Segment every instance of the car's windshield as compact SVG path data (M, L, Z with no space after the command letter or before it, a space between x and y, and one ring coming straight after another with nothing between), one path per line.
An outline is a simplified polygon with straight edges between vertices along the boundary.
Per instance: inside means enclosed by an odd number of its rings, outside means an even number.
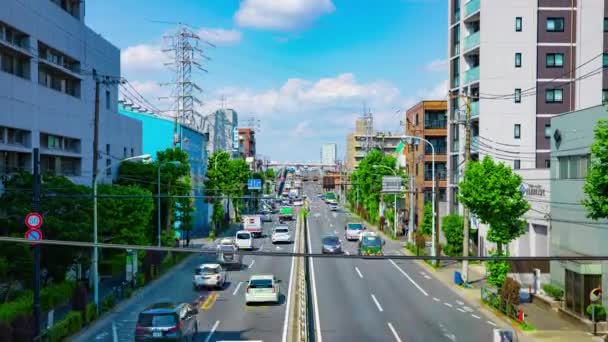
M325 245L337 245L339 242L339 238L338 238L334 236L330 237L327 237L323 238L322 243Z
M382 242L380 238L376 236L364 236L361 241L362 245L365 246L373 247L377 247L382 245Z
M249 282L249 287L252 288L271 288L273 287L273 283L271 279L254 279Z
M363 226L364 225L355 223L351 223L347 225L347 229L350 230L363 230Z
M239 233L236 235L237 239L241 240L246 239L248 240L251 239L251 235L248 233Z
M176 325L177 321L177 315L174 313L161 314L153 313L141 313L138 318L138 325L146 327L172 327Z
M221 252L234 252L235 248L233 245L223 245L219 248Z
M288 233L289 231L289 229L287 228L275 228L274 232L275 231L277 233Z

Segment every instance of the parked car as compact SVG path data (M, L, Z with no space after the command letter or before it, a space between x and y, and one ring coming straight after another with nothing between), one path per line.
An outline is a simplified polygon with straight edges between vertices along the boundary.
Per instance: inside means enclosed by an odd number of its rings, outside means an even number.
M359 240L360 234L366 229L363 225L362 223L348 223L345 227L345 239L350 241L353 240Z
M218 244L217 263L228 269L240 269L242 264L241 260L241 256L238 252L238 249L234 243L231 244L219 245Z
M238 249L245 249L249 250L253 249L253 237L251 233L245 230L241 230L236 232L235 238L235 242Z
M322 253L325 254L342 254L343 252L342 248L341 241L338 237L334 235L329 235L331 236L327 236L322 239Z
M220 264L202 264L195 269L193 277L193 288L196 290L203 288L216 288L220 289L223 288L226 282L226 273Z
M245 295L245 300L246 304L268 302L279 303L280 293L279 282L274 275L252 275L249 280Z
M158 341L162 339L164 341L180 341L193 340L198 332L198 321L196 317L198 313L198 309L194 306L186 303L177 304L169 303L157 303L148 307L139 313L135 329L135 341L141 342L146 341Z
M288 226L277 226L273 229L272 233L271 238L272 243L275 244L280 242L289 243L291 242L291 235Z

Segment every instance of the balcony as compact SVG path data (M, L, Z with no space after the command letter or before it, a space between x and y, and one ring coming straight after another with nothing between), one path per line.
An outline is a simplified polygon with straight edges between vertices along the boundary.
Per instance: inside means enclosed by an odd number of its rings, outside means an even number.
M438 168L435 170L437 179L441 181L447 180L447 170L444 168ZM425 181L431 181L433 180L433 176L432 169L428 169L424 171L424 177Z
M474 32L476 33L471 34L464 39L464 50L465 52L473 49L479 46L480 42L480 31Z
M470 16L476 12L479 11L480 7L480 0L469 0L465 5L465 15L464 17L466 18Z
M480 73L479 67L475 67L466 71L464 77L464 84L468 84L474 82L479 81Z
M480 112L479 109L479 101L474 101L476 102L471 102L471 116L472 118L476 118L478 117Z

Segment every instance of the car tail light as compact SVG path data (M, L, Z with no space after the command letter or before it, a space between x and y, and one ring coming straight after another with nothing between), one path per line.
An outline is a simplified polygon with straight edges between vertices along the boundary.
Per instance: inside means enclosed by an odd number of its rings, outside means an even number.
M176 326L173 327L168 329L167 332L168 333L174 333L179 331L180 329L180 321L178 321L176 325Z
M136 335L143 335L150 331L150 329L139 325L136 325L135 332Z
M275 288L273 287L272 289L272 293L275 293Z
M219 282L220 278L220 275L216 275L216 278Z
M246 292L249 293L250 291L250 287L247 287Z

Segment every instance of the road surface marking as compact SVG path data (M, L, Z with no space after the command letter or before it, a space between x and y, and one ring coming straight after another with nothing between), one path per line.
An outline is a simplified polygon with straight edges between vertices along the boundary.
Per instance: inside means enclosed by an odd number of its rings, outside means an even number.
M471 316L475 318L480 319L481 317L474 314L471 314Z
M438 302L441 300L435 297L433 297L433 300Z
M253 266L255 262L255 260L251 260L253 261L249 264L251 265L248 265L248 267L250 270Z
M316 330L316 336L318 342L322 342L321 328L320 324L318 304L317 297L316 283L313 258L309 258L310 267L312 278L312 286L314 310L314 314ZM310 253L312 250L310 236L310 234L307 234L308 249ZM306 227L309 227L309 223L307 218ZM287 316L287 311L286 314Z
M330 223L330 227L333 227L333 225L334 224Z
M292 304L291 295L291 286L294 275L294 267L296 259L293 256L291 259L290 273L287 293L286 304L287 302L284 318L282 338L282 342L287 342L288 338L288 323L290 311L290 308ZM294 251L296 246L298 242L298 233L297 235L294 229L294 238L292 252Z
M117 329L115 324L113 320L112 325L113 337L113 341L115 342L118 342L118 338Z
M427 279L431 279L431 277L427 275L424 275L424 278Z
M428 296L428 293L421 287L404 271L391 259L388 260L401 272L399 273L401 273L413 284L426 296Z
M372 293L371 296L379 311L382 312L383 312L383 309L380 304L376 298Z
M463 313L466 313L466 311L460 308L457 308L457 310Z
M445 302L444 301L444 305L449 307L453 307L452 304Z
M205 340L205 342L210 342L212 336L217 329L220 323L220 322L218 319L214 324L212 328L207 336Z
M473 312L473 309L467 306L463 306L463 309L468 312Z
M464 305L464 302L458 300L455 302L459 305Z
M393 335L398 342L402 342L396 331L390 322L388 322L389 329L390 329L393 334Z
M495 323L491 321L487 321L487 323L493 326L497 326L496 325Z
M350 252L349 251L345 251L346 256L347 255L350 255Z
M208 297L201 307L204 310L208 310L212 308L218 297L218 296L217 292L212 292Z
M357 269L359 268L355 266L355 269L358 274L360 278L363 278L363 276L359 269Z
M242 282L239 282L236 287L234 291L233 290L233 295L236 295L239 289L242 284Z
M419 272L419 273L424 276L426 274L422 271Z

